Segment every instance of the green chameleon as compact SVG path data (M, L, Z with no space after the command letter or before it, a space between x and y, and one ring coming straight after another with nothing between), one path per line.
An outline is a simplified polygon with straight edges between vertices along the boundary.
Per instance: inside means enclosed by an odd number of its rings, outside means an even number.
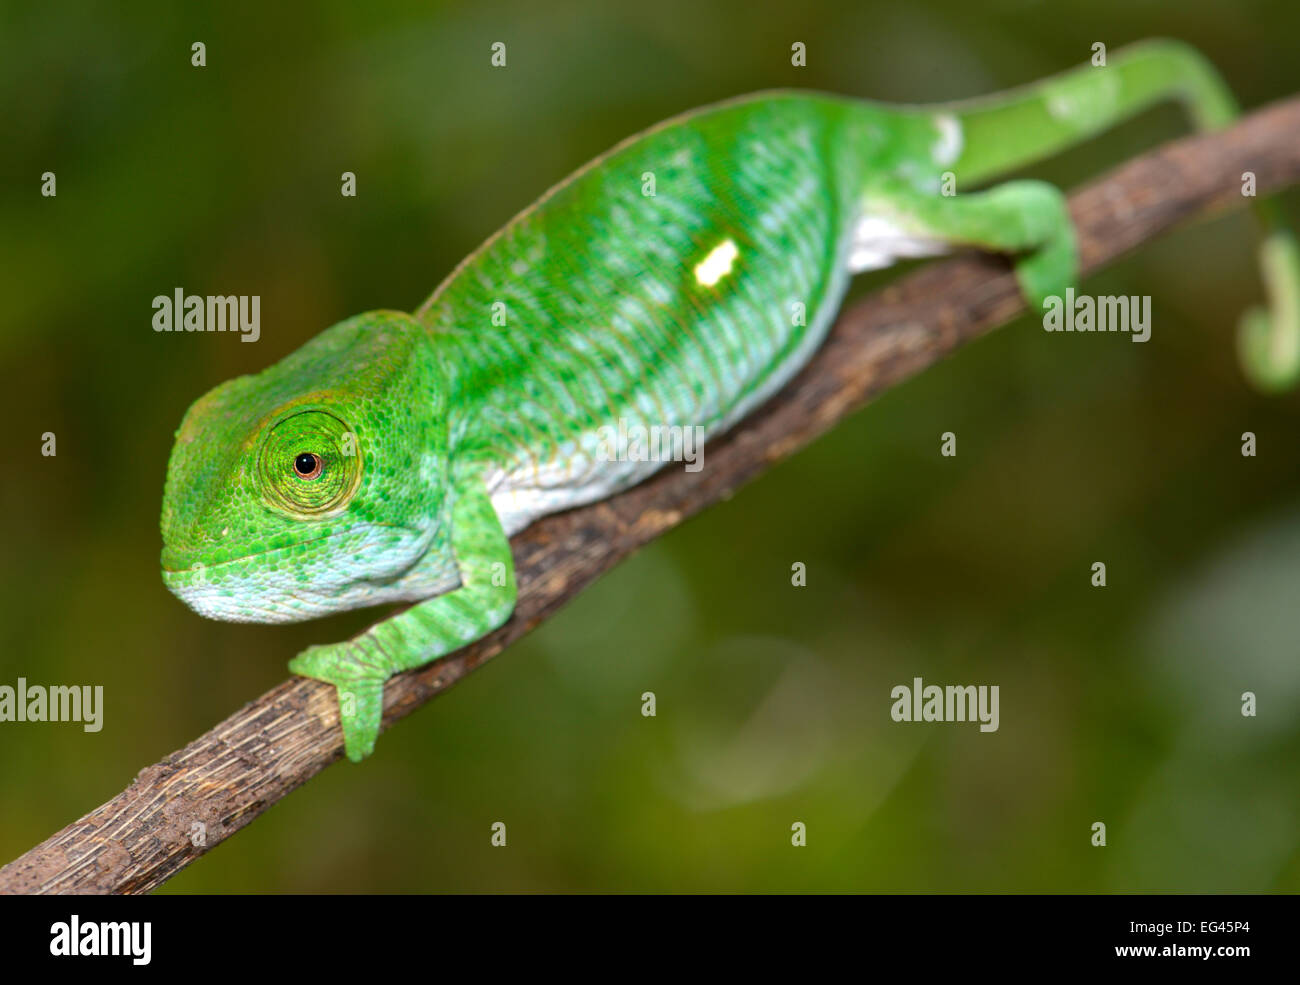
M607 428L701 427L704 437L725 431L780 388L820 346L853 273L964 244L1013 255L1022 293L1034 309L1075 284L1078 252L1063 193L1043 181L1015 180L981 191L941 194L942 175L950 171L964 190L1058 150L1164 99L1180 99L1199 128L1223 127L1238 114L1233 99L1208 61L1183 43L1156 40L1118 52L1107 65L1084 67L1002 95L940 106L894 106L797 91L762 92L685 113L628 139L558 184L460 263L414 314L375 311L340 322L267 370L223 383L197 401L184 416L169 463L161 517L163 578L168 588L201 615L231 621L287 623L378 603L418 602L349 641L311 647L289 662L292 672L336 685L346 753L355 762L372 752L380 727L384 682L393 674L434 661L499 627L512 613L517 593L509 537L543 515L598 500L643 480L665 463L608 453ZM1273 311L1253 310L1242 319L1238 344L1246 373L1261 388L1280 390L1300 375L1300 251L1266 202L1262 268Z

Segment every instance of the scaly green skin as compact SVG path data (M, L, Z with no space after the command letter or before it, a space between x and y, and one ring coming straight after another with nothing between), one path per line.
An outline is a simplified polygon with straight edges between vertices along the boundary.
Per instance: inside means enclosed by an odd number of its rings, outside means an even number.
M808 359L825 334L852 272L961 243L1015 254L1017 275L1032 306L1071 287L1078 271L1074 236L1060 191L1039 181L1015 181L969 194L963 189L1073 143L1163 98L1184 100L1199 126L1221 126L1236 114L1230 96L1206 61L1179 43L1155 42L1118 53L1105 68L1086 67L998 97L940 107L895 107L797 92L761 93L680 116L618 146L548 193L463 262L413 316L377 311L341 322L263 373L226 382L193 404L182 423L168 469L162 517L164 579L169 588L204 616L236 621L283 622L392 601L420 602L348 642L312 647L290 662L292 671L337 685L346 752L354 761L370 754L379 731L385 679L443 656L503 624L513 609L516 589L508 537L541 515L599 499L640 481L664 463L614 460L600 443L601 427L700 426L706 436L721 432L778 389ZM1300 267L1293 242L1270 215L1264 273L1275 311L1248 315L1240 345L1250 376L1266 387L1286 386L1300 371ZM939 194L942 172L952 171L964 192Z

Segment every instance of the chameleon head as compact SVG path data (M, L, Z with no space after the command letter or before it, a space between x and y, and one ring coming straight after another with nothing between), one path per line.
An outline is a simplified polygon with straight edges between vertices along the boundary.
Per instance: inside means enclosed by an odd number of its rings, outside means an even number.
M290 622L404 597L397 583L421 560L436 537L444 483L445 443L439 436L441 394L423 327L408 316L380 311L339 323L264 372L227 381L198 400L184 415L168 465L161 522L163 579L168 588L199 614L231 622Z

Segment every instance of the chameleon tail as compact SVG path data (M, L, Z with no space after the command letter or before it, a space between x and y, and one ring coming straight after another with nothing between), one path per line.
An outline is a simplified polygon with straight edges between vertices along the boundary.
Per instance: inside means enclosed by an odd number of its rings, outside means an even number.
M969 185L1045 157L1087 138L1159 102L1173 99L1183 103L1198 130L1214 130L1230 124L1240 114L1235 100L1212 64L1191 46L1169 39L1136 44L1114 54L1105 66L1085 66L1009 92L940 107L956 116L961 125L964 148L952 168ZM1274 201L1260 201L1254 206L1266 233L1258 254L1269 307L1249 309L1239 322L1238 351L1245 374L1258 389L1274 392L1292 387L1300 377L1300 247Z

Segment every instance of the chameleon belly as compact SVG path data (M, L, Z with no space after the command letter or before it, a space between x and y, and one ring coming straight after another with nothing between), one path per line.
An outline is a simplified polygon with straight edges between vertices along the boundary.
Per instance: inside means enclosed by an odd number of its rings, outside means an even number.
M547 195L462 264L416 315L436 332L452 377L453 447L490 462L488 485L504 524L512 533L543 513L581 505L638 482L664 465L664 461L611 461L601 447L602 427L699 427L706 438L729 427L784 384L819 345L846 287L868 127L859 104L808 96L778 95L736 102L671 122L611 152Z

